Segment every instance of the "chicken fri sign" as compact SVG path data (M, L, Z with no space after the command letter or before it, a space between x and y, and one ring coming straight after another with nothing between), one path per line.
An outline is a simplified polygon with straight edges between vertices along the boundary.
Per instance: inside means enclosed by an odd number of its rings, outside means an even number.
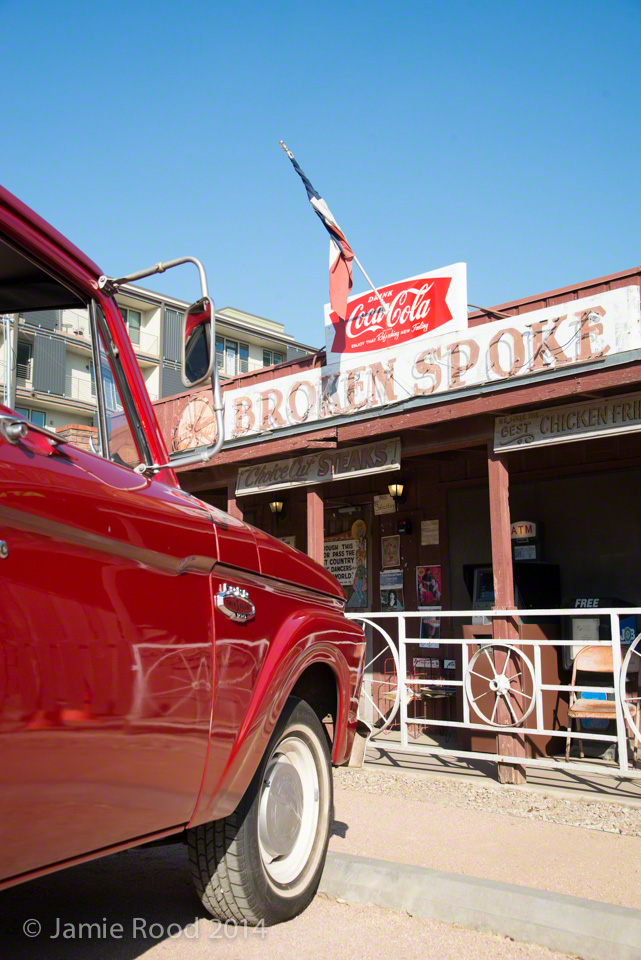
M436 396L562 370L603 360L624 362L626 352L641 349L641 315L638 286L631 286L462 330L445 330L428 338L399 344L396 348L341 357L339 362L225 392L226 436L231 440L268 434L296 426L345 417L353 418L372 410L383 410L406 401L428 402Z

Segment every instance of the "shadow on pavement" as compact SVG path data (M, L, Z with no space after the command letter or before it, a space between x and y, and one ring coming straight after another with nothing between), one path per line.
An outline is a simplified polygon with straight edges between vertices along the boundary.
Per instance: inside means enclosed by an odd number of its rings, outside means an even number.
M173 934L200 919L210 918L199 902L192 884L186 847L181 844L128 851L55 873L0 892L0 955L15 960L56 960L60 958L78 960L133 960ZM31 919L42 925L40 935L28 937L22 927ZM113 936L113 923L122 925L122 936ZM96 924L90 932L78 924ZM74 936L62 937L62 929Z

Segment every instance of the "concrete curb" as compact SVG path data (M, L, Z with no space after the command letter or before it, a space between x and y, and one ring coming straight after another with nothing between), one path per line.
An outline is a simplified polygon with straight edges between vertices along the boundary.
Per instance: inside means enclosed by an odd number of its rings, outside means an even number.
M370 858L330 852L318 891L330 897L351 902L368 903L420 917L434 919L537 944L589 960L641 960L641 912L633 909L531 888Z

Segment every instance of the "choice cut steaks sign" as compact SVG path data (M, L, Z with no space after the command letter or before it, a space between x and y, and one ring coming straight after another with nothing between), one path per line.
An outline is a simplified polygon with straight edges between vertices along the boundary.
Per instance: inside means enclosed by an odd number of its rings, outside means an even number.
M326 451L304 456L239 468L237 479L236 494L240 496L267 490L277 490L299 485L312 484L367 474L400 469L401 446L399 438L332 451Z
M356 417L372 410L381 410L406 401L427 402L438 395L463 391L589 364L606 358L611 361L641 347L641 315L638 286L631 286L462 330L447 329L419 341L409 341L386 350L342 356L339 362L225 392L226 437L231 440L274 433L290 427L344 417Z
M325 308L326 351L328 364L340 361L344 356L364 354L420 339L436 331L446 328L460 329L467 326L466 264L459 263L454 265L391 284L378 290L379 296L387 308L386 312L377 296L372 292L349 298L347 306L347 315L344 321L326 303Z

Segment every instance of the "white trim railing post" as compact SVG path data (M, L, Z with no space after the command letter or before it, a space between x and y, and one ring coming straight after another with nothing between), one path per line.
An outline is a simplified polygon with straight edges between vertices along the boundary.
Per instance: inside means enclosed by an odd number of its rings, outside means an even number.
M620 622L618 613L610 613L611 644L613 663L613 673L616 719L617 742L619 767L622 774L626 774L628 770L626 723L623 711L621 697L621 667L622 663L620 633Z
M404 615L398 614L398 639L400 666L399 681L400 703L401 746L406 749L408 745L408 722L407 663L406 640L406 628Z
M464 641L461 641L461 647L462 671L461 675L462 679L462 693L463 715L463 724L467 726L470 722L470 707L465 688L465 680L467 673L469 661L469 654L468 643Z
M534 693L536 700L536 724L537 728L544 728L542 691L542 685L543 681L542 670L541 649L538 644L534 644L533 650L535 674L534 677Z

